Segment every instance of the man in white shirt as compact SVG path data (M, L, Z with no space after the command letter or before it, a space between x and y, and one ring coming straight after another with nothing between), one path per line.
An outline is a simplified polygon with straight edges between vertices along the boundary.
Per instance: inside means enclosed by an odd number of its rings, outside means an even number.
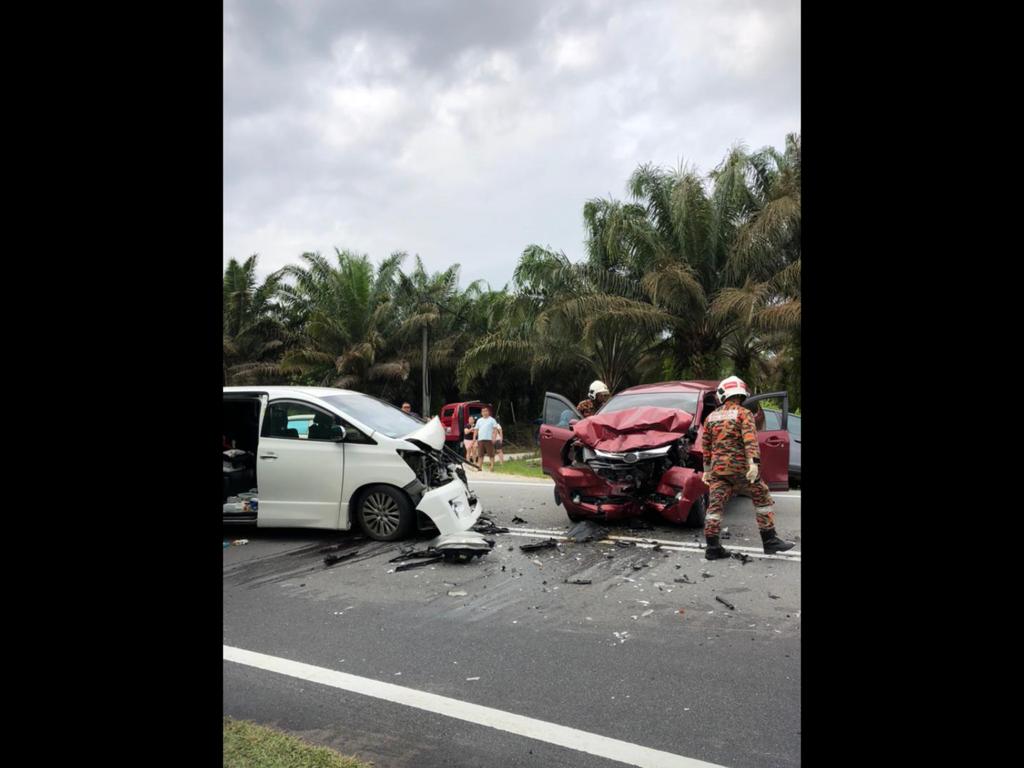
M485 457L490 457L490 470L494 471L495 457L494 434L496 428L500 428L495 419L491 417L489 408L484 407L481 412L481 418L476 422L477 440L477 455L480 461L480 467L483 468L483 462Z

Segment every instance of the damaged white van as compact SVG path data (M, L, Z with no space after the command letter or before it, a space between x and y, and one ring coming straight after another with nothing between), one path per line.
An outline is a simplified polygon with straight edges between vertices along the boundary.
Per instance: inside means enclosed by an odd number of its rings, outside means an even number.
M355 522L372 540L395 541L419 530L437 529L441 537L455 537L470 530L483 510L469 486L458 458L444 453L444 430L437 416L426 423L377 398L357 392L331 388L254 386L223 388L225 501L233 494L254 489L256 504L234 512L239 505L225 504L224 522L255 524L260 527L298 527L349 530Z

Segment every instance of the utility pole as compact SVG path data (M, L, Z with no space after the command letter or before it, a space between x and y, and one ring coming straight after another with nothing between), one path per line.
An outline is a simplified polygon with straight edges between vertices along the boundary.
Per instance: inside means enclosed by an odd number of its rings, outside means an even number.
M430 407L429 370L427 357L428 345L428 329L425 325L422 329L422 409L421 414L425 419L429 419L431 414Z

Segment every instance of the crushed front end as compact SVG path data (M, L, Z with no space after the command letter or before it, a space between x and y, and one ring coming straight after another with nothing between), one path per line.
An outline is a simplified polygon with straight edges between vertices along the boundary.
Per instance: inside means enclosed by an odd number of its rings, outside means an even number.
M655 513L672 523L688 523L693 505L708 491L701 478L701 468L693 466L689 454L695 435L690 414L674 409L644 407L585 419L574 425L574 436L562 449L563 466L554 473L557 497L572 519L590 518L611 521Z

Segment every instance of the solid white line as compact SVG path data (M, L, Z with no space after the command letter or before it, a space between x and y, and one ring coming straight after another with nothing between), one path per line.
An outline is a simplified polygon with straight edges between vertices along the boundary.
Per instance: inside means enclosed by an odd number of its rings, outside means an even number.
M554 488L554 482L546 483L520 482L508 481L473 480L471 480L470 485L495 485L514 486L537 487Z
M653 549L655 545L661 544L664 551L689 552L703 552L704 548L695 543L672 540L644 539L635 537L616 536L612 535L596 543L612 544L618 540L634 543L638 548ZM787 553L775 554L765 554L762 549L735 545L729 545L726 549L741 551L754 559L768 559L801 562L801 552L791 550ZM534 538L552 538L562 541L569 541L564 531L552 531L541 529L532 529L516 528L509 530L508 535L516 535Z
M723 768L715 764L637 745L569 727L402 686L224 645L223 656L225 660L419 709L601 757L641 768Z

